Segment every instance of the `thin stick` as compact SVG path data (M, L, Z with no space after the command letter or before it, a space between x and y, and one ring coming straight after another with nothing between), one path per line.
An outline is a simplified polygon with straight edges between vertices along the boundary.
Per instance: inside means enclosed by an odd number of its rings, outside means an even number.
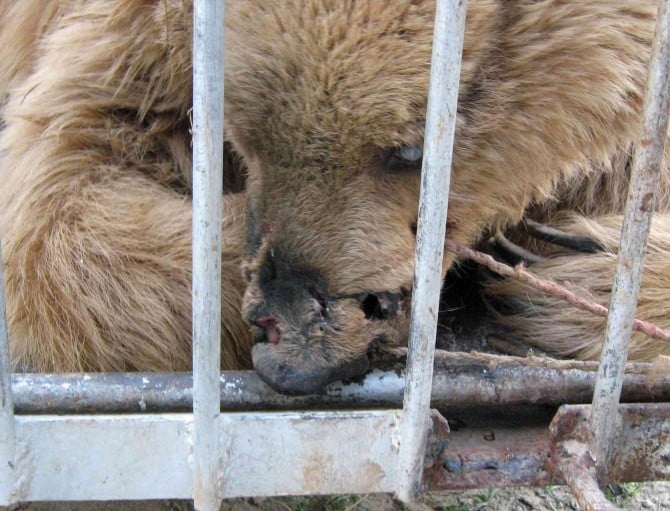
M541 279L526 271L521 263L513 267L495 260L491 256L454 243L449 240L445 240L445 249L461 258L470 259L484 266L498 274L527 284L540 291L565 301L579 309L587 311L604 318L608 316L608 308L583 298L552 280ZM638 319L633 320L633 329L655 339L670 341L670 333L651 323Z

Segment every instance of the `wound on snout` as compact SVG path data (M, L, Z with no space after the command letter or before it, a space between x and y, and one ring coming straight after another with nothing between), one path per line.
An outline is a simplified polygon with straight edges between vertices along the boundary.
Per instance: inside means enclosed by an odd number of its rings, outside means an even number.
M256 320L255 323L260 327L264 329L266 333L266 337L268 342L275 344L279 343L281 337L281 333L277 325L277 320L273 316L264 316Z

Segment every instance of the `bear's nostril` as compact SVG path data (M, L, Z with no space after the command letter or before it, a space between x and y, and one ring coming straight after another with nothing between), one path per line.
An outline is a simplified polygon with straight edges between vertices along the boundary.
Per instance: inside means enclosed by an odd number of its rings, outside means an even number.
M277 320L273 316L267 315L269 316L264 316L255 320L253 323L262 328L266 331L266 336L268 341L275 344L279 343L281 337L281 333L277 325Z

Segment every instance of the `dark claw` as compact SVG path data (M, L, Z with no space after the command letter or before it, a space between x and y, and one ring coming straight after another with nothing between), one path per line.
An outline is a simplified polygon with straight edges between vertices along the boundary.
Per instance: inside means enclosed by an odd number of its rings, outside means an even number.
M495 236L494 241L497 251L504 259L513 264L518 264L520 261L528 264L537 264L547 259L530 251L512 242L503 235L502 232L497 232Z
M559 230L526 218L519 226L523 229L530 235L540 240L571 249L586 253L595 253L605 251L606 247L591 238L569 234Z

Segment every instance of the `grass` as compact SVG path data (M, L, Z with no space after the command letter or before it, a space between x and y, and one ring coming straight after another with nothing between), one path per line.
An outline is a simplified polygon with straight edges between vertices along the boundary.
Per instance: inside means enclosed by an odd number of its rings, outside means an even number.
M638 495L641 491L643 487L643 483L633 482L627 483L616 483L607 485L604 490L605 496L612 502L616 504L621 504Z
M468 498L466 502L461 502L459 498L459 504L442 507L442 511L482 511L486 509L494 509L491 505L491 501L496 495L498 493L498 489L490 489L484 494L475 495Z
M303 498L291 498L281 499L282 506L289 511L353 511L357 509L362 502L366 499L366 495L334 495L330 496Z

